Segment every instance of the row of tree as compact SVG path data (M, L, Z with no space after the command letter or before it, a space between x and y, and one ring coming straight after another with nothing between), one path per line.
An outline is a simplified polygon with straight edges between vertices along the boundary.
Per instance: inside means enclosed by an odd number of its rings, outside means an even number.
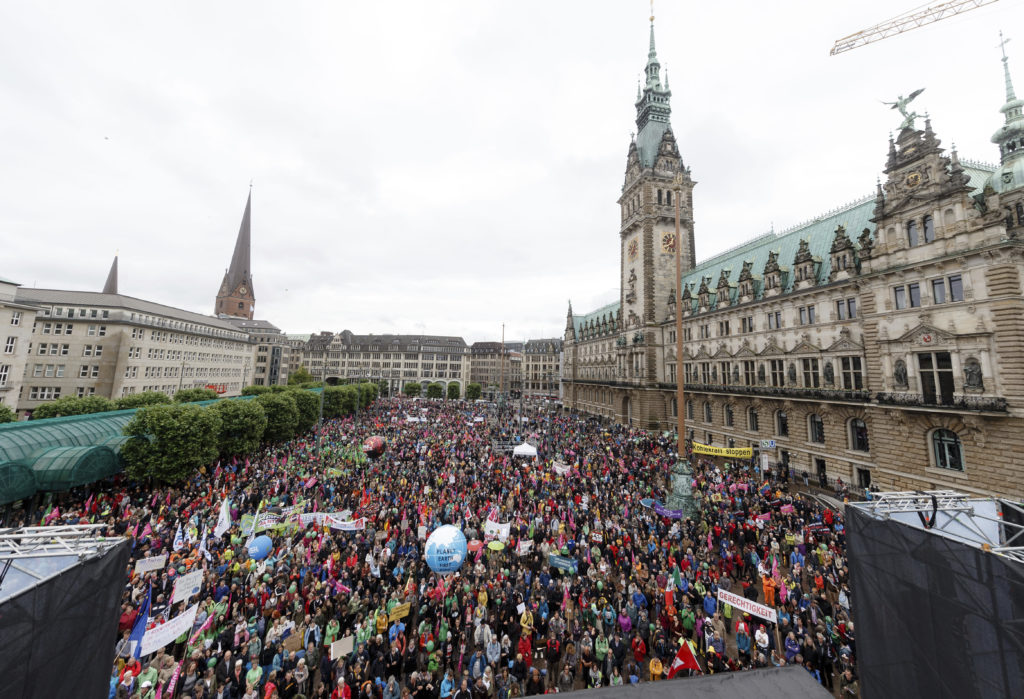
M425 394L427 398L441 398L445 397L445 389L444 385L438 382L426 384ZM424 392L423 384L416 382L411 382L404 385L403 392L406 396L415 397L421 396ZM466 396L466 400L475 400L480 398L482 391L481 385L476 383L471 383L467 385ZM460 388L458 383L450 383L447 387L447 398L451 400L458 400L460 397Z
M151 406L141 409L125 427L123 433L132 438L120 449L129 475L134 478L151 478L162 482L173 483L189 477L202 467L220 458L243 457L253 453L263 444L285 442L310 431L317 425L321 407L321 392L294 387L275 386L271 387L249 386L242 393L255 397L251 399L225 399L208 406L184 403ZM327 419L349 416L359 408L367 408L377 396L377 388L373 383L325 388L323 395L323 417Z
M218 399L218 395L214 390L202 388L190 388L177 391L172 398L161 392L149 391L136 394L131 394L112 400L99 396L86 396L82 397L68 396L41 405L34 410L31 417L33 420L113 411L176 403L186 403Z

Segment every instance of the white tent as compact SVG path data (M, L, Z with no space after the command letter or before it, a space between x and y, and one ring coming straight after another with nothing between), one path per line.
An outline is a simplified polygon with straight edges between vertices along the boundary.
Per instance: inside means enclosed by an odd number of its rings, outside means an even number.
M524 443L515 447L513 451L513 456L520 456L537 457L537 449L528 443Z

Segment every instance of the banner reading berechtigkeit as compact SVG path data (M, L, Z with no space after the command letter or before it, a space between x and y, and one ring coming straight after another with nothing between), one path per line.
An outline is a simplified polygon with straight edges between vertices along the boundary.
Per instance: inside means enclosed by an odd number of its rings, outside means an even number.
M717 447L693 442L693 453L698 454L731 458L752 458L753 454L753 450L751 447L739 448Z
M773 623L777 623L777 616L776 612L773 608L750 601L744 597L727 592L720 589L718 591L718 600L727 604L740 611L754 615L767 620Z
M143 637L141 645L141 655L145 656L159 649L172 642L179 636L186 632L191 630L198 612L198 603L177 616L165 623L148 630Z

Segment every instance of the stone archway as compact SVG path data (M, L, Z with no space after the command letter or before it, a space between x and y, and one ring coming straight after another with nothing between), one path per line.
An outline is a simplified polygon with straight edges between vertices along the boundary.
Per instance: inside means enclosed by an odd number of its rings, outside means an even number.
M628 426L632 426L633 412L633 404L629 394L623 396L621 404L621 417L624 424Z

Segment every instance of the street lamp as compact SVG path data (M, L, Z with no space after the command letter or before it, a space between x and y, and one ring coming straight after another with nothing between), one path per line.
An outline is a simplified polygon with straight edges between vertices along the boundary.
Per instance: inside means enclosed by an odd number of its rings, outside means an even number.
M683 189L683 175L679 172L672 183L675 196L675 245L676 269L675 273L676 285L675 303L676 307L676 342L677 420L677 459L671 470L669 491L667 497L667 505L669 509L682 510L684 518L693 518L697 512L692 490L692 481L693 473L685 452L685 388L683 366L683 345L681 275L680 201Z

